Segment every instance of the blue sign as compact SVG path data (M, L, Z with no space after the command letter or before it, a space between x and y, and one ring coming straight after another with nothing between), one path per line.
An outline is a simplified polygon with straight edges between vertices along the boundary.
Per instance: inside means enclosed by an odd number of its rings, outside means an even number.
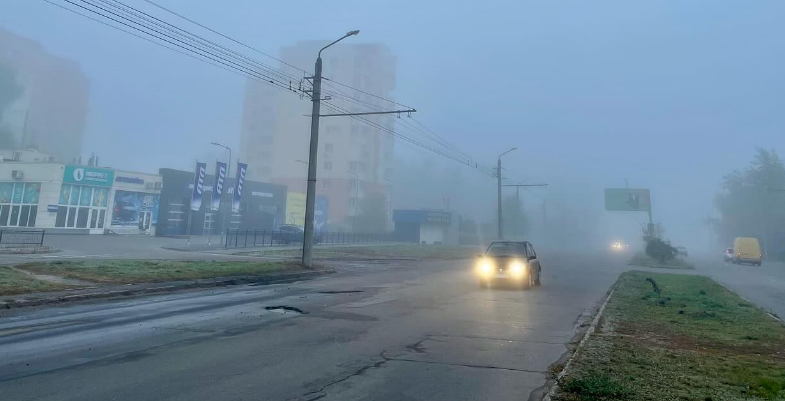
M118 190L115 192L111 226L137 226L146 229L145 225L149 220L155 226L157 223L159 204L159 195L154 194ZM150 217L145 216L144 212L150 212Z
M314 227L315 231L320 231L324 229L327 223L328 213L329 200L326 196L317 195L315 204L314 217Z
M50 212L57 212L58 210L58 205L47 205L47 211Z
M216 170L214 178L214 182L212 195L211 210L214 211L218 211L220 207L221 198L223 193L223 188L226 177L227 168L227 164L223 162L216 162Z
M191 211L199 211L201 207L202 202L202 198L204 187L204 182L206 174L206 163L201 163L197 162L196 165L191 204Z
M233 193L232 210L233 213L238 213L240 209L240 203L242 195L244 181L247 170L248 165L245 163L237 163L237 172L235 186Z
M76 184L111 187L114 181L114 170L101 168L89 167L74 165L67 165L64 167L63 182Z

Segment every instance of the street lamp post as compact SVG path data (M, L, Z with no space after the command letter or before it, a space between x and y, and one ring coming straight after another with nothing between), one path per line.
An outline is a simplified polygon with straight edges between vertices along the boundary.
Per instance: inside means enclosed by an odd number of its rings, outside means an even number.
M227 164L227 183L229 179L231 174L231 166L232 152L231 148L227 146L220 143L215 142L211 142L210 144L216 146L226 149L229 153L229 158ZM221 235L222 239L226 228L226 218L227 210L225 210L230 208L226 207L222 214ZM222 192L221 197L221 202L223 203L224 194ZM218 179L218 176L213 179ZM228 192L227 190L223 192Z
M497 198L498 203L497 207L498 211L497 222L497 235L500 240L503 239L503 228L502 205L502 170L501 157L513 151L517 150L517 147L513 147L499 155L497 161L497 167L496 171L498 188L497 191Z
M359 34L359 29L345 33L347 34L325 46L319 50L315 64L315 72L313 78L312 100L311 129L309 156L307 189L306 200L306 212L304 226L304 236L303 243L302 264L306 267L312 267L312 252L315 208L316 175L317 163L319 122L320 112L322 69L322 64L321 53L326 49L344 39L348 37Z

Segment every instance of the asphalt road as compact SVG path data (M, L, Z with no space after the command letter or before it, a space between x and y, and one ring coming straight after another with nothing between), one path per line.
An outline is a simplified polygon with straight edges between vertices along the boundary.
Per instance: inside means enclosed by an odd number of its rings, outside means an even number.
M286 285L250 286L36 310L0 311L0 392L3 400L483 400L524 400L546 383L547 369L567 351L567 345L592 313L620 272L626 269L621 259L548 255L543 257L543 286L529 291L478 288L466 262L412 262L340 264L337 274L315 280ZM306 312L264 309L284 305Z

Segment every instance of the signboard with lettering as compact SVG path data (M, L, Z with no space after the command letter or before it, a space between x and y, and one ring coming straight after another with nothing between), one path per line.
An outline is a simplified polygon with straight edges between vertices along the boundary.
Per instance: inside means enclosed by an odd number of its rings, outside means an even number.
M82 185L102 186L111 187L114 182L114 170L101 168L73 165L66 165L64 169L63 182Z
M648 189L613 188L605 189L605 205L606 211L651 211L651 204L650 193Z
M216 170L214 178L214 182L212 195L211 210L214 211L218 211L220 207L221 199L223 193L223 189L225 182L227 171L227 163L221 162L216 162Z
M196 167L194 179L194 183L189 186L193 189L191 203L191 211L199 211L201 207L203 194L204 190L204 182L206 174L206 163L201 163L197 162Z

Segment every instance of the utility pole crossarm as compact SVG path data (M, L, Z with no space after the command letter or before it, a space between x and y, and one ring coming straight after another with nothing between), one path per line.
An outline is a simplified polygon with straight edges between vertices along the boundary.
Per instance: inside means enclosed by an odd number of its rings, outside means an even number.
M547 184L504 184L503 187L546 187L549 185Z
M405 110L382 111L376 112L367 112L349 113L327 114L322 114L318 117L328 117L351 116L371 115L390 114L412 113L418 111L415 109L409 109ZM307 115L305 116L311 117L311 115Z

